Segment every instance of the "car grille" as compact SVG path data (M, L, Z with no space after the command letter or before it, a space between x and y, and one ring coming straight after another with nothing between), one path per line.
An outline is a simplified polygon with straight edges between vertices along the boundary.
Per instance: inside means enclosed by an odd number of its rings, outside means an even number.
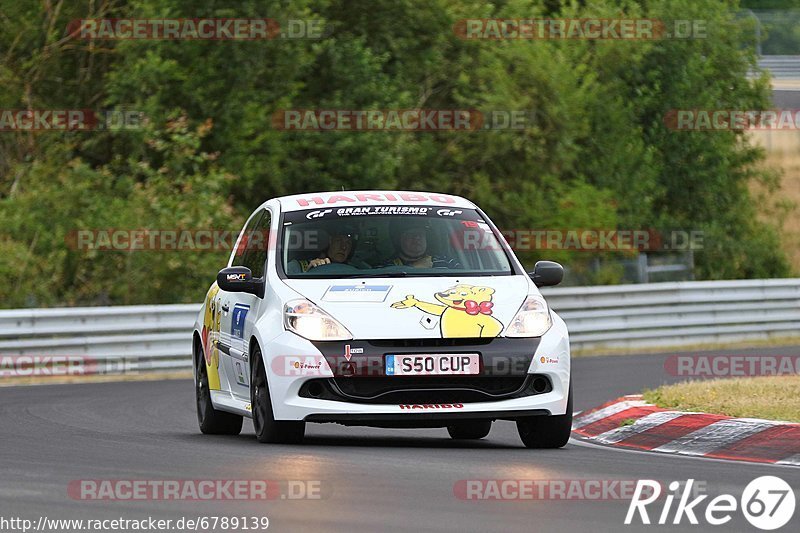
M537 375L497 377L489 376L451 376L331 378L310 380L301 387L300 396L305 397L360 403L395 404L467 403L493 401L545 393L552 390L552 386L547 376Z
M487 337L485 338L428 338L406 339L376 340L372 340L366 341L372 346L379 348L428 348L490 345L495 338Z

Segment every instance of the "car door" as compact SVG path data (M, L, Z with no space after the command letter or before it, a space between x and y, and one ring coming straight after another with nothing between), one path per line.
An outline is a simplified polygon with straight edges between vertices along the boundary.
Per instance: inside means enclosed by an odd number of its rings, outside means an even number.
M243 360L241 345L242 336L234 335L234 319L241 320L242 316L242 310L236 308L236 302L240 301L243 294L220 290L215 297L219 323L218 343L221 372L226 376L230 392L239 397L239 389L245 386L249 388L249 376L247 370L246 360ZM265 211L261 208L249 218L242 231L239 239L229 261L229 266L244 266L249 244Z
M226 370L231 386L231 392L239 398L249 402L250 394L249 355L249 341L262 299L254 294L238 292L236 293L226 293L222 307L223 315L223 328L228 346L226 357ZM248 223L248 230L244 237L245 243L237 248L239 253L235 256L231 266L245 266L251 270L253 278L264 278L272 217L269 210L265 209L253 217L254 223L251 227Z

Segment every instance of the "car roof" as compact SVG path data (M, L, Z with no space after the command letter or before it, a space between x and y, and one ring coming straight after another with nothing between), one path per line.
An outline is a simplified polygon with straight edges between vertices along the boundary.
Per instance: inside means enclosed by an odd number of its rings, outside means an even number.
M413 205L464 208L472 209L476 208L475 204L463 197L442 193L415 191L373 190L364 191L337 191L305 193L277 198L282 211L294 211L310 209L321 207L351 207L377 205Z

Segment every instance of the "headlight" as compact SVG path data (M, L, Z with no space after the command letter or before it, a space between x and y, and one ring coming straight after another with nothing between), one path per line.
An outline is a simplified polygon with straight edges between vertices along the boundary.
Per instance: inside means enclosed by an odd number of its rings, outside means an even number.
M284 324L286 329L312 341L323 341L346 340L352 339L352 334L342 325L327 313L306 299L299 299L288 302L284 308Z
M540 337L549 330L552 325L552 321L549 309L544 299L538 295L529 295L526 299L506 330L505 336L510 337Z

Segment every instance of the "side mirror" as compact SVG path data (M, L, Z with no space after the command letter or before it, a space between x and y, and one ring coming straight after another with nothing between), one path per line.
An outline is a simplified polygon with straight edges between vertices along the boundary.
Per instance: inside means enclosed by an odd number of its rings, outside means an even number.
M559 263L550 261L538 261L535 265L533 272L528 273L534 283L538 287L558 285L563 279L564 273L563 267Z
M250 268L239 266L235 267L230 267L220 270L217 276L217 283L221 290L229 292L241 292L253 294L263 298L264 294L264 278L253 278Z

